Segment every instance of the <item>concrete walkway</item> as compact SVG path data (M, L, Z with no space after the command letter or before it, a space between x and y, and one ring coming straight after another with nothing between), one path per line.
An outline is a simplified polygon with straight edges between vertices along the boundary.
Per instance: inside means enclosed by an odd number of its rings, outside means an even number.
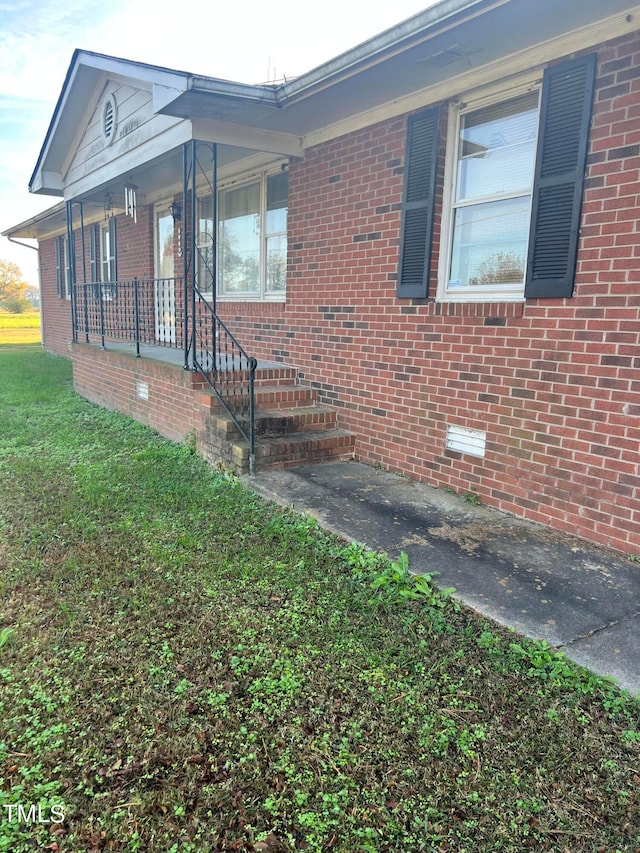
M640 695L640 564L616 553L479 506L473 506L457 496L355 462L337 463L263 472L245 480L250 487L264 497L312 516L325 528L395 558L403 549L409 556L411 570L418 573L437 571L437 584L456 587L456 597L479 612L531 638L544 639L579 664L599 674L613 676L622 688Z

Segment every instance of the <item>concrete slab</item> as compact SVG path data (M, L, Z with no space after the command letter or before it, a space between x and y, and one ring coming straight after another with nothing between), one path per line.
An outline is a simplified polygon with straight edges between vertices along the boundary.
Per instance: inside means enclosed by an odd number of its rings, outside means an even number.
M640 695L640 565L617 553L483 507L466 503L462 498L359 463L343 462L258 473L246 483L263 496L316 518L323 527L395 558L403 549L409 555L411 569L416 573L438 572L437 584L456 587L456 596L477 611L529 637L546 640L580 664L600 674L613 676L623 688Z

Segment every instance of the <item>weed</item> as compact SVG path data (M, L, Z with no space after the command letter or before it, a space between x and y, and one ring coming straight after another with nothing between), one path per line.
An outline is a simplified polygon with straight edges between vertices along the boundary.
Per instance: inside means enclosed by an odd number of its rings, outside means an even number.
M444 607L448 598L456 591L453 587L438 590L433 586L432 581L437 574L436 572L419 575L412 575L409 570L409 558L405 551L401 553L396 561L389 561L383 570L377 574L371 583L371 587L375 590L384 590L390 593L395 600L400 601L421 599L436 607Z
M0 631L0 651L11 642L14 636L15 632L12 628L5 628Z
M195 455L197 451L197 438L195 430L190 430L187 434L184 439L184 443L185 447L189 450L189 452Z

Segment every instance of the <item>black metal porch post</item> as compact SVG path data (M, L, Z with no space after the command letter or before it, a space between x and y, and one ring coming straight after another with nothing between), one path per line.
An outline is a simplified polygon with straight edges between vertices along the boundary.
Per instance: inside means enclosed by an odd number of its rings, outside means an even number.
M82 264L83 278L82 295L83 313L85 337L85 342L89 344L89 329L88 306L88 300L87 296L88 292L87 283L86 260L85 226L84 223L84 207L81 201L80 207L81 246L82 250ZM78 307L76 302L76 320L79 325Z
M75 260L75 240L73 228L73 218L72 201L66 201L67 244L68 246L69 279L71 303L72 339L74 343L78 343L77 303L76 283Z
M189 259L191 252L190 234L193 229L193 223L189 223L187 213L188 183L188 147L190 143L186 141L183 145L183 191L182 200L183 222L183 318L184 352L184 369L189 370L190 333L189 314L190 302L189 298L188 277Z

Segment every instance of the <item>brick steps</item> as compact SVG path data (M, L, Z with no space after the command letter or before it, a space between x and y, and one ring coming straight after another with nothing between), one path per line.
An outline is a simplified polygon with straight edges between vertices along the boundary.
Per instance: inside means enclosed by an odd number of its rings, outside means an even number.
M256 439L256 469L261 470L291 467L296 465L353 458L354 435L344 430L332 429L333 430L309 431L269 437L268 439ZM244 473L248 470L249 454L249 445L245 439L236 439L232 444L232 457L235 467Z
M280 467L289 467L300 464L352 458L354 450L354 434L338 428L336 410L317 403L315 390L297 385L297 372L292 368L270 369L256 371L255 400L256 470L263 470ZM228 463L241 474L249 471L249 443L241 434L232 419L212 392L203 392L209 411L205 433L198 441L200 452L211 461ZM240 422L244 425L249 423L244 419Z
M295 407L284 407L275 409L258 409L255 413L255 431L256 437L268 437L307 431L323 431L335 428L336 424L336 412L328 407L317 405L304 405ZM237 435L237 428L229 415L225 411L213 413L209 424L220 433L230 437ZM243 427L248 431L248 421L242 420Z

